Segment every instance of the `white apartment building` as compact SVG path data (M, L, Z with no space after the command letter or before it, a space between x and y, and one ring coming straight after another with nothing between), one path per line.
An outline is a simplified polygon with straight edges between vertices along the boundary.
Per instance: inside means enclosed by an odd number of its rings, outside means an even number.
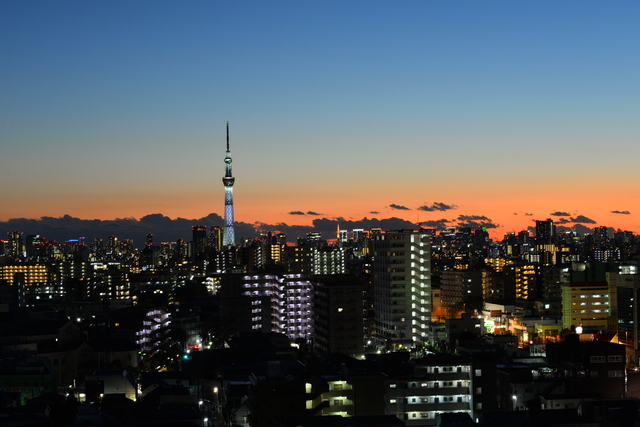
M389 339L395 347L421 345L428 340L428 328L431 318L431 294L430 233L426 230L401 230L377 233L372 236L373 256L373 280L376 335L381 344L389 345Z

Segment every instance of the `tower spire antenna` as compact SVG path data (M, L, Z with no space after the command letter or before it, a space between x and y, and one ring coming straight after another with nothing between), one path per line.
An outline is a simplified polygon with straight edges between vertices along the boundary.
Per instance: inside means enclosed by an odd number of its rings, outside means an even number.
M229 123L227 120L226 124L227 138L226 142L227 144L226 155L224 160L225 166L225 176L222 178L225 190L225 213L224 217L225 225L223 232L223 245L228 247L235 245L234 220L233 191L233 187L235 179L232 174L232 160L229 145Z

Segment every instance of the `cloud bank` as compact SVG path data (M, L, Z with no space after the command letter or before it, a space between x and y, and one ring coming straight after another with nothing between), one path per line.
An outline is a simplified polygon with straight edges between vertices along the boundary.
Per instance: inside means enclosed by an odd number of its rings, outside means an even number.
M155 213L139 218L118 218L113 220L81 219L67 215L57 218L44 216L38 219L17 218L0 223L0 239L5 232L20 231L26 235L39 235L51 241L63 242L67 240L83 237L90 243L96 238L105 239L112 235L122 239L133 239L135 247L142 247L147 234L154 234L154 241L157 245L162 242L173 242L179 239L192 240L191 227L195 225L224 227L224 218L214 212L202 218L188 219L179 217L174 219L159 213ZM320 232L325 239L334 239L338 228L343 230L380 228L387 230L430 228L440 231L452 226L476 228L480 227L493 228L500 226L484 215L460 215L456 218L424 221L419 224L396 217L384 218L367 217L357 220L341 218L314 218L311 225L299 225L284 223L269 224L262 222L248 223L236 221L234 226L237 239L257 237L269 231L286 233L290 242L295 242L296 238L304 236L307 232ZM318 216L323 215L312 211L293 211L288 213L295 217L308 216ZM590 219L582 217L582 223Z
M438 202L434 202L431 206L427 205L424 205L417 208L418 210L423 211L431 212L436 211L444 211L456 209L457 205L449 205L442 203Z
M577 217L573 218L572 216L571 221L572 222L576 223L591 224L596 224L596 221L587 217L582 215L578 215Z
M113 220L81 219L67 215L58 218L46 217L35 219L16 218L0 223L0 234L12 231L20 231L26 235L39 235L51 241L62 242L83 237L89 242L97 238L105 239L112 235L122 239L133 239L135 247L142 247L147 234L154 234L154 243L175 241L179 239L192 240L191 227L195 225L224 227L224 220L220 215L213 213L204 217L195 219L177 218L173 219L161 214L150 214L139 219L133 218L118 218ZM312 221L312 225L293 225L285 223L268 224L260 222L250 223L235 221L234 226L237 239L258 237L262 232L273 231L287 233L291 242L309 232L321 232L324 238L329 239L336 238L336 228L351 230L356 229L384 228L388 230L393 229L417 229L417 225L409 221L394 217L384 219L366 218L359 220L347 220L343 218L317 218ZM295 211L289 213L295 216L306 215L303 211ZM307 213L307 215L321 215L314 213Z
M396 210L409 210L411 209L405 206L395 204L391 204L390 203L389 208Z

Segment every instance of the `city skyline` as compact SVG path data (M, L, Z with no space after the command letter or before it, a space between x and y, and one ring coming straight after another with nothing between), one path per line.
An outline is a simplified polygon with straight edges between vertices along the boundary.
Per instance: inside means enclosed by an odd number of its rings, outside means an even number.
M179 240L190 241L192 226L207 227L209 231L224 224L224 218L215 212L204 217L194 219L178 218L172 219L161 214L147 215L139 219L133 218L120 218L112 220L86 220L67 215L59 218L45 217L38 219L15 219L5 222L0 222L0 230L6 230L7 236L14 231L21 232L24 238L29 235L37 235L47 240L62 243L69 241L73 242L83 238L87 244L96 239L104 240L110 236L123 240L133 239L134 248L142 248L145 244L148 234L153 234L155 243L175 242ZM286 234L289 244L294 244L297 238L302 238L308 233L320 233L323 240L336 241L338 228L347 231L350 237L355 230L367 230L379 228L387 231L419 229L416 224L398 217L388 218L366 218L355 221L341 219L316 218L311 225L250 223L236 222L234 227L240 243L243 239L251 239L265 235L269 232ZM554 222L558 233L570 230L576 232L578 236L596 233L596 227L589 227L579 224L572 228ZM487 229L491 238L501 242L506 236L491 234L492 229ZM435 229L437 233L445 230L441 227L429 227L436 224L422 224L423 228ZM528 231L530 236L536 236L536 226L520 231ZM612 227L607 227L607 233L610 238L616 229ZM465 224L472 230L478 227Z
M638 123L637 38L634 19L640 6L630 3L607 5L580 2L490 5L407 2L398 6L380 2L301 4L286 1L272 6L259 3L194 3L178 6L168 2L92 4L3 3L3 48L9 61L0 74L9 84L0 100L3 184L0 223L15 218L70 217L105 221L158 214L194 220L223 212L224 189L219 184L224 143L224 121L234 122L234 172L241 180L234 199L236 222L309 226L321 218L349 221L395 217L412 223L488 225L493 238L534 227L534 220L553 218L558 225L606 226L640 233L634 218L640 206L635 194Z

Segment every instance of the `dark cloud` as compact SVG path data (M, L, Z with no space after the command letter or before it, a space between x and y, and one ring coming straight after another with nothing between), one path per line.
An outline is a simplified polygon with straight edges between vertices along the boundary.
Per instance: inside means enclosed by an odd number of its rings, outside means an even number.
M308 210L307 215L319 216L323 214L312 211L309 211Z
M494 224L491 219L485 216L477 215L461 215L457 217L458 224L456 225L460 227L477 228L483 227L488 228L495 228L499 227L499 224Z
M459 221L488 221L490 222L491 220L485 216L471 215L461 215L456 219Z
M620 214L629 215L630 213L631 212L624 210L626 211L621 211L613 210L615 211L611 211L611 213L616 214Z
M525 213L525 216L533 216L533 213Z
M554 221L555 224L564 224L573 222L565 218L561 218L559 219Z
M424 221L420 223L421 227L426 228L432 228L438 230L438 231L443 230L449 226L449 220L445 219L439 219L441 220L425 221Z
M287 214L291 215L305 215L305 213L301 211L292 211Z
M425 205L419 207L418 210L431 212L436 211L445 211L449 210L456 209L457 205L447 205L443 203L438 202L434 202L431 206Z
M474 229L484 227L490 229L499 227L499 224L494 224L490 222L466 221L468 222L466 222L456 224L460 227L465 227Z
M371 211L368 213L375 215L379 214L381 212L375 211Z
M571 217L571 222L578 223L590 224L594 224L597 222L593 220L582 215L579 215L575 218Z
M289 225L285 223L268 224L260 222L253 223L252 233L242 234L246 237L255 237L259 234L265 233L269 231L273 232L284 233L290 236L289 241L293 242L298 237L304 236L307 232L313 231L313 227L306 225Z
M385 230L408 229L415 229L420 228L415 224L406 220L394 217L384 219L368 218L364 218L360 220L348 220L340 217L331 219L325 218L313 219L313 227L311 231L323 232L323 236L330 236L324 238L334 238L338 224L341 229L363 229L367 230L373 228L381 228Z
M557 211L550 214L550 216L568 217L570 216L570 214L566 212Z
M167 226L172 223L172 219L159 213L157 214L150 214L143 217L139 221L143 224L147 225L151 227L163 227Z
M588 233L592 234L592 229L589 228L580 224L575 224L574 226L570 227L559 225L557 226L556 230L558 233L562 232L571 231L576 232L578 236L583 236Z
M192 238L191 227L196 225L224 227L224 219L213 212L205 217L194 219L177 218L173 219L161 214L146 215L140 219L132 218L120 218L112 220L85 220L66 215L60 218L44 217L37 219L19 218L0 223L0 236L11 231L20 231L26 235L40 235L48 240L61 242L80 237L85 237L87 242L92 242L95 238L106 239L112 235L122 239L133 239L135 247L143 247L147 234L154 234L154 240L156 244L184 239L190 242ZM290 225L286 223L269 224L258 222L252 224L236 221L233 226L237 239L258 237L262 232L273 231L286 233L290 242L312 231L321 232L325 239L334 239L337 226L346 230L359 229L382 228L386 230L403 229L418 229L417 224L395 217L383 219L365 217L360 220L349 220L342 218L315 218L312 225Z
M366 217L360 220L350 220L340 217L336 218L318 218L313 220L311 226L295 225L288 225L284 223L280 223L273 225L262 223L255 223L256 232L276 231L286 233L289 237L289 241L293 242L297 237L301 237L310 232L320 232L324 239L335 239L338 226L342 229L350 230L355 229L361 229L368 230L372 228L382 228L386 230L403 229L416 229L419 227L408 221L395 217L383 219L371 218Z
M0 223L0 230L11 231L15 230L24 232L25 235L40 235L48 240L62 242L71 239L83 237L89 242L97 238L105 239L113 234L121 239L133 239L136 246L141 246L144 242L147 234L154 234L154 241L158 243L165 241L175 241L181 238L191 241L191 227L195 225L214 226L224 226L224 219L215 213L198 219L188 219L180 218L172 219L161 214L151 214L143 217L139 220L134 218L119 218L112 220L86 220L66 215L57 218L44 216L38 219L29 219L19 218ZM255 234L253 226L242 222L235 222L235 231L237 236L246 236Z
M575 224L572 228L578 235L583 236L588 233L593 235L593 229L583 225L579 224Z
M391 204L388 206L392 209L399 210L410 210L410 208L400 205L395 204Z

